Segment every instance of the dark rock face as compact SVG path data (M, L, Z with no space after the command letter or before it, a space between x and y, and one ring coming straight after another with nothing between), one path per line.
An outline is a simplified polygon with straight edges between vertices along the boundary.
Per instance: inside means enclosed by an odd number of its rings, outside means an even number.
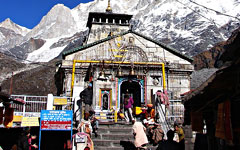
M4 51L8 50L8 49L13 47L15 45L20 44L18 43L22 42L22 40L23 36L14 32L13 30L7 29L3 27L0 27L0 35L3 35L1 36L3 37L0 36L0 51Z
M51 46L50 48L61 47L65 45L66 45L66 46L59 55L58 57L57 55L57 59L62 59L62 53L68 50L82 46L86 39L87 33L88 35L88 30L87 30L83 32L79 32L70 37L60 39L60 40L52 45Z
M42 64L35 68L27 71L24 71L14 75L12 78L12 94L18 94L22 95L23 94L28 95L32 95L45 96L50 93L56 95L57 91L55 84L55 77L54 79L55 71L55 62L51 62L43 64ZM4 92L8 92L10 87L11 78L7 78L9 79L4 80L1 85Z
M51 50L52 48L61 47L65 45L66 45L68 46L64 49L70 50L69 49L81 46L85 40L86 37L88 33L88 31L83 31L85 32L79 32L74 34L73 36L60 39L59 41L50 46Z
M195 67L196 70L199 70L203 68L214 68L214 67L218 68L222 66L224 62L231 61L234 59L239 56L240 42L240 28L236 29L238 30L235 30L227 41L218 43L214 47L207 51L202 52L194 57L194 59L193 63ZM224 53L226 54L222 55L224 51L229 51L229 53Z
M56 86L58 82L59 81L55 81L55 65L57 60L52 61L47 63L35 64L26 64L18 62L9 57L4 54L0 53L0 75L1 73L0 80L0 85L2 89L2 92L7 93L9 93L10 90L11 76L12 78L12 94L29 95L35 95L44 96L50 93L55 94L56 96L57 91ZM3 78L4 74L6 78ZM34 69L29 69L29 68L33 68ZM13 72L13 76L12 76L12 72ZM23 71L26 70L28 71Z
M194 55L194 59L193 64L196 70L199 70L203 68L214 68L215 63L216 59L220 56L224 49L223 48L225 44L225 42L222 42L216 45L216 46L212 48L208 51L206 51L202 52L195 56Z
M219 43L212 48L208 51L203 52L195 56L193 64L194 64L196 71L193 72L191 76L191 89L195 89L197 88L203 83L214 73L220 68L224 66L227 66L233 63L237 59L239 59L240 53L240 28L236 29L238 30L235 30L227 41Z
M238 29L234 31L229 39L227 40L225 46L224 44L224 48L225 52L224 55L220 55L219 59L216 60L215 67L222 67L223 64L230 62L230 63L235 62L235 60L239 59L240 55L240 28L238 28Z
M13 54L18 58L25 59L27 58L27 54L34 51L35 50L36 50L40 48L44 45L45 41L46 40L38 39L31 38L26 42L25 42L19 46L15 46L15 47L10 49L9 51L13 56Z
M22 63L16 61L7 56L0 52L0 72L1 76L3 74L7 74L17 70L25 67L26 65Z

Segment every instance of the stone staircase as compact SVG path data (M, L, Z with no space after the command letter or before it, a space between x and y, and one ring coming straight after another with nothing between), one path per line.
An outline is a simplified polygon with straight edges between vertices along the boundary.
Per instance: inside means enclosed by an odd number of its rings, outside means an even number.
M129 148L127 147L124 147L128 149L128 150L132 150L130 149L132 142L133 144L134 138L132 130L132 124L116 123L118 124L100 124L99 126L98 133L98 137L94 137L94 135L93 134L92 139L94 143L94 149L97 150L124 150L123 143L127 144L128 147L129 144ZM152 150L154 150L157 148L149 145L148 148ZM120 144L120 141L123 142Z

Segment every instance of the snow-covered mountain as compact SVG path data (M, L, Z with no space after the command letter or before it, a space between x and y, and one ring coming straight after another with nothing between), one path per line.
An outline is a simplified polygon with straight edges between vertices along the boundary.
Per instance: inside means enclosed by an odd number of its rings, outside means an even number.
M114 13L125 13L134 15L131 23L134 25L134 30L165 43L188 55L192 56L197 54L200 52L208 49L218 42L225 40L231 35L231 32L239 26L240 10L240 0L228 0L227 2L224 0L204 0L147 0L111 0L111 6ZM16 25L16 26L8 19L0 24L0 51L3 51L19 57L19 49L21 49L21 58L30 61L37 61L46 62L58 56L64 48L69 48L81 45L81 41L83 41L83 37L87 32L86 24L89 12L105 12L108 0L95 0L92 2L81 4L72 9L70 9L62 4L55 5L42 19L39 24L30 30L20 27ZM32 43L37 44L31 39L37 39L44 42L37 46L30 46ZM31 47L31 50L24 50L24 48L28 48ZM12 33L9 36L6 32ZM11 43L10 41L14 39Z
M9 19L11 18L9 18L5 19L1 24L0 22L0 27L1 27L12 30L17 34L23 35L23 36L27 34L27 33L31 30L25 27L23 27L14 23L14 22Z
M26 28L16 24L13 22L8 18L1 22L0 25L0 48L2 51L7 50L22 42L23 35L24 37L30 30Z
M46 39L58 38L64 36L69 36L77 32L77 25L74 19L70 9L62 4L56 4L47 14L47 15L42 18L39 24L32 29L26 36L26 38L32 38L30 37Z
M136 30L142 32L146 35L150 36L164 42L182 52L192 56L197 54L202 51L211 48L215 44L221 41L225 40L230 36L232 31L238 26L239 26L240 14L238 10L240 10L240 2L236 0L230 0L227 2L224 0L207 0L203 1L199 0L157 0L149 4L145 9L140 11L134 16L135 20L135 26Z

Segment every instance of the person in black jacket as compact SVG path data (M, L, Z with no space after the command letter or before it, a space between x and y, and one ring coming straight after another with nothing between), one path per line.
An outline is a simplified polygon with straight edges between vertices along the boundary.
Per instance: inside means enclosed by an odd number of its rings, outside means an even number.
M157 149L158 150L180 150L180 146L177 142L173 141L174 133L175 132L170 129L167 133L167 138L169 138L165 141L164 141L160 144L159 145Z
M29 150L28 135L30 134L29 131L23 130L20 137L19 136L19 140L17 142L17 150Z
M31 136L30 131L31 130L24 130L21 135L18 141L17 142L17 150L32 150L33 148L36 149L39 147L35 144L30 143L32 142L32 139L36 139L36 136Z
M89 83L87 88L86 88L80 93L80 97L83 101L85 104L85 112L84 116L88 118L89 116L89 111L93 111L92 107L91 107L93 99L93 94L92 83Z

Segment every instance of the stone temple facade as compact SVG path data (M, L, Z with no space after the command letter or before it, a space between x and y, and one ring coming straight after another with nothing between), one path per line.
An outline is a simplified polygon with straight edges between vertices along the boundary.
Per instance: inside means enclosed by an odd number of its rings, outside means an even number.
M106 13L90 12L88 19L87 26L89 29L89 33L83 45L77 48L68 50L63 53L63 59L60 65L59 64L62 74L62 95L68 96L72 96L73 100L77 100L80 93L90 81L93 85L93 108L101 112L113 110L119 110L122 106L124 94L128 93L134 98L134 106L141 106L150 103L154 103L154 96L157 90L167 90L168 92L169 99L174 100L180 100L180 94L190 91L190 75L193 70L192 60L191 58L180 53L176 50L156 40L150 38L140 33L131 30L130 21L132 17L131 15L123 14L117 14L107 11Z

